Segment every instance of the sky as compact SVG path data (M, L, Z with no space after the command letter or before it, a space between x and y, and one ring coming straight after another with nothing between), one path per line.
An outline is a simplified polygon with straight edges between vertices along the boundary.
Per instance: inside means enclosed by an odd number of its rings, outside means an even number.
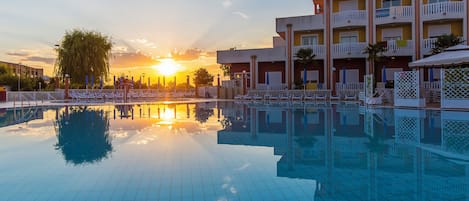
M158 76L165 73L160 70L164 67L175 68L178 75L192 74L198 67L206 67L212 74L221 73L216 62L216 51L235 47L239 49L272 47L272 37L278 35L275 31L275 18L291 16L311 15L313 11L311 0L158 0L24 0L8 1L4 0L0 4L0 60L15 63L21 63L30 66L44 68L45 74L51 76L56 55L53 49L55 44L59 44L65 32L75 29L81 29L100 32L112 38L113 46L113 55L111 61L111 74L116 75L124 74L139 77L144 73L148 76ZM169 57L171 62L166 62Z

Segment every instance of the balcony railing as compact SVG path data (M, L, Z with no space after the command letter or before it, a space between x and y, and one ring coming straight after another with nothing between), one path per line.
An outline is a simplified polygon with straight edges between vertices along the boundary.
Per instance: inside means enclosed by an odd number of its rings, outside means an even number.
M432 50L435 46L435 42L437 41L437 38L430 38L428 39L423 39L422 48L423 53L426 54L430 54Z
M449 2L432 3L423 5L423 10L422 14L424 20L432 20L448 18L463 18L465 14L465 2L463 1L447 1Z
M381 8L376 10L376 20L378 24L388 23L401 22L411 21L413 20L414 12L414 7L412 6L394 6L396 7L385 8Z
M324 23L323 16L322 14L318 14L316 15L301 16L295 17L277 18L276 21L276 28L277 32L286 32L287 30L287 25L291 23L293 30L313 30L324 29L325 27Z
M325 54L325 46L323 45L306 45L302 46L294 46L293 49L293 55L297 53L300 49L304 49L308 48L312 49L314 54L316 55L315 59L324 58Z
M414 44L413 40L389 40L391 41L387 41L387 52L385 52L385 55L390 56L409 56L414 54L413 49L414 51Z
M334 44L333 47L333 57L336 58L361 58L366 56L363 52L368 43L364 42L357 42L355 43L344 43Z
M346 11L341 11L333 14L333 17L334 27L347 26L362 25L366 25L367 21L367 12L364 10L348 10Z

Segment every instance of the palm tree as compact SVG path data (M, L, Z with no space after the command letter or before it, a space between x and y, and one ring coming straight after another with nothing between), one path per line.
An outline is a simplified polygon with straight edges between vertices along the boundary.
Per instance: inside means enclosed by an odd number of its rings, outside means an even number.
M367 60L372 63L372 67L370 70L375 78L376 78L375 73L375 67L376 63L383 61L385 57L383 53L387 51L387 47L386 47L379 43L375 43L377 44L368 44L368 46L363 50L363 54L367 54L368 55ZM376 82L376 79L374 79L375 81L373 82Z
M432 53L433 55L438 54L444 51L444 49L460 44L464 42L461 37L459 37L453 34L447 34L439 36L438 35L437 39L434 44L434 48L432 48Z
M304 65L304 70L306 73L306 68L307 64L312 63L314 64L315 60L314 61L315 56L316 56L311 48L302 48L298 50L298 51L295 55L295 57L299 60L297 60L299 63ZM306 87L306 86L307 85L303 86Z

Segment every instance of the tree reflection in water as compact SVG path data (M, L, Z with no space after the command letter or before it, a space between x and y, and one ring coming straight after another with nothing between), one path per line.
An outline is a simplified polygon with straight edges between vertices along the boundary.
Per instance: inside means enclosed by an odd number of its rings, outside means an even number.
M107 113L105 113L101 110L91 110L84 107L78 107L74 108L71 108L69 112L67 107L65 110L59 117L56 123L57 139L59 140L55 146L55 150L60 150L63 155L66 162L76 165L83 164L90 164L102 161L103 159L107 158L113 149L109 132L109 118Z
M210 117L214 115L213 107L206 105L206 103L196 103L195 106L194 113L195 111L195 119L200 123L206 123Z

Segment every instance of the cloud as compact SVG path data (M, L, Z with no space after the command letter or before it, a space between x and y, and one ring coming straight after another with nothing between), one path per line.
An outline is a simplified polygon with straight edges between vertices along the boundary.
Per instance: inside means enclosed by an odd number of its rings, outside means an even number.
M150 48L155 49L158 47L156 43L154 42L152 42L144 38L140 38L142 39L134 39L130 40L130 42L138 44L143 46L146 47Z
M231 0L224 0L222 3L222 4L224 8L228 8L232 6L232 4L233 4Z
M21 50L17 51L11 51L6 53L6 55L11 56L25 57L30 56L32 55L31 51L25 50Z
M173 51L171 54L173 59L178 60L186 61L195 60L199 58L202 53L202 50L196 49L189 49L184 52Z
M232 12L232 14L237 15L246 20L247 20L251 17L249 16L248 15L244 13L239 11L234 11L236 12Z
M151 57L143 54L139 52L140 53L119 53L113 54L113 58L111 60L111 67L118 68L134 67L141 66L152 66L158 64L159 62Z
M195 48L191 48L193 49L188 49L184 51L178 51L176 50L171 53L171 55L174 60L183 61L189 61L196 60L202 57L216 57L216 52L213 51L207 52L203 50Z
M55 58L46 57L36 56L29 56L24 59L24 61L36 62L40 62L48 64L53 64L55 60Z

